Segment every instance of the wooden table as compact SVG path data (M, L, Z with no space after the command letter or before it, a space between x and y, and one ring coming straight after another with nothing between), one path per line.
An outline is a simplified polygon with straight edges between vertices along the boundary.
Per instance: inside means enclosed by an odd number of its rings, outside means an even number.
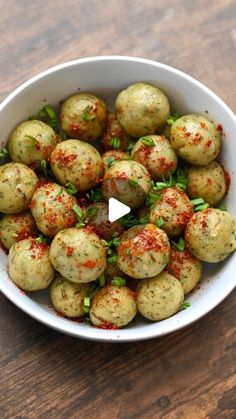
M184 330L161 339L129 344L108 344L88 342L61 335L34 321L15 307L1 294L0 299L1 388L0 395L0 418L117 418L122 419L141 418L190 419L213 418L217 419L232 418L236 416L235 377L235 339L236 323L235 319L236 295L234 291L219 307L199 321ZM141 56L164 62L190 73L211 88L236 111L236 89L235 78L236 56L236 5L234 0L171 1L165 0L89 0L45 1L10 0L1 3L0 48L0 100L24 80L53 65L75 58L94 55L117 54Z

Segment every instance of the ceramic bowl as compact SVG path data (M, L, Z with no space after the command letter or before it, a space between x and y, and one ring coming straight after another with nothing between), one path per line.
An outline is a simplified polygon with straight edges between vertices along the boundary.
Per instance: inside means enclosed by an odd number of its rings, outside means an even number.
M235 166L236 144L235 140L236 124L236 117L224 102L215 94L201 83L183 72L160 63L140 58L117 56L105 56L80 59L56 66L43 72L24 83L6 98L0 106L1 147L6 143L8 136L16 124L34 114L46 103L58 105L61 100L74 93L81 90L93 92L106 101L108 108L112 108L116 96L119 91L134 82L143 81L149 82L159 87L165 91L171 102L172 112L178 110L181 114L196 112L207 116L223 126L224 133L221 160L231 175L231 187L226 199L227 208L236 217L236 197L234 193L236 180ZM173 332L186 326L199 319L214 308L232 291L236 284L236 254L232 255L222 263L205 266L201 285L186 299L192 306L163 321L152 323L139 318L123 330L103 330L69 320L58 316L50 306L47 291L24 294L12 283L7 274L7 256L0 250L0 287L5 296L26 313L46 325L63 333L82 338L99 341L116 342L135 341L158 337Z

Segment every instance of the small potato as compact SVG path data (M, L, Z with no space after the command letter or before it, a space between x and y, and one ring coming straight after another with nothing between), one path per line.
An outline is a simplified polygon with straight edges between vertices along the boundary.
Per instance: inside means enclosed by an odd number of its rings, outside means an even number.
M91 145L79 140L66 140L56 146L51 156L51 168L55 176L59 183L65 186L69 182L74 184L79 191L85 191L90 189L96 185L102 178L104 170L102 158L97 150Z
M159 197L151 209L150 214L150 222L155 224L161 219L163 223L162 228L166 232L168 236L173 237L180 235L184 229L187 223L193 214L193 209L189 199L186 193L182 191L175 187L171 187L162 190Z
M164 135L160 136L154 135L150 135L147 137L141 137L134 146L131 153L132 158L145 166L148 170L153 180L162 180L163 176L168 177L176 170L177 164L177 157L171 146L169 142Z
M199 282L201 278L202 272L202 263L196 258L186 249L184 251L180 251L174 248L171 248L170 255L170 259L168 264L166 268L168 272L179 280L180 280L184 290L184 294L187 294L192 291Z
M236 223L234 218L227 212L212 208L208 208L208 209L195 213L187 225L185 233L185 238L188 249L195 257L202 261L213 263L219 262L223 260L236 249Z
M97 235L103 239L108 241L112 239L114 233L121 234L125 228L118 221L110 222L108 218L108 205L105 203L95 203L86 208L86 212L87 218L89 225Z
M116 113L119 122L123 128L130 136L139 137L149 134L154 134L163 127L170 115L170 106L169 101L165 94L156 87L150 84L139 82L141 83L135 83L119 93L116 100Z
M45 235L49 237L53 237L60 231L66 228L74 226L77 220L76 215L73 210L73 206L77 205L77 202L75 198L68 194L64 188L57 184L52 182L48 182L37 188L33 196L31 204L31 212L40 231Z
M60 116L62 128L69 137L79 139L85 141L91 141L101 136L105 128L107 113L106 107L103 101L94 95L89 93L82 92L68 97L63 103Z
M107 121L106 128L102 137L102 142L105 149L106 150L113 150L118 149L122 151L126 151L127 148L130 140L130 138L125 132L119 123L119 122L115 113L109 113L108 116Z
M115 286L108 284L95 294L94 298L92 300L90 312L90 317L91 321L95 326L106 329L120 328L126 325L132 321L136 314L137 310L136 302L132 292L129 288L125 287L121 287Z
M10 249L12 245L30 236L36 236L38 231L33 217L29 211L25 211L17 214L7 214L3 216L0 220L0 240L4 246L8 249Z
M38 243L36 239L29 237L29 238L22 240L11 247L9 253L9 263L8 268L10 277L15 284L20 288L26 291L37 291L48 287L54 278L54 270L49 258L49 245L42 243Z
M215 161L211 161L208 165L201 167L191 166L187 171L188 186L187 191L188 195L192 198L197 198L201 197L212 206L218 204L224 196L226 192L226 184L224 171L220 164Z
M221 142L221 134L217 129L213 122L212 122L205 117L195 114L190 114L181 117L171 126L170 135L170 142L172 147L179 157L188 162L195 165L202 166L206 165L216 158L220 150Z
M121 237L121 243L117 251L118 252L117 263L118 267L126 274L134 278L142 278L155 276L163 270L168 262L169 258L170 246L168 238L165 232L152 224L148 224L144 225L137 225L124 232Z
M180 281L173 276L166 272L163 272L154 278L144 279L139 283L138 288L137 304L139 313L143 315L146 318L153 321L159 321L167 318L173 315L179 311L181 307L182 303L184 299L184 291Z
M106 267L106 251L97 235L86 228L69 228L59 232L53 239L50 250L50 260L55 269L65 278L76 283L87 283L95 280L102 274Z
M51 127L45 123L41 121L37 120L31 120L20 123L14 130L9 138L8 143L8 148L10 156L13 161L22 163L26 165L34 168L38 167L41 160L47 160L50 156L58 141L57 135Z
M150 176L147 170L144 166L137 162L127 160L118 162L109 168L106 172L104 176L102 187L102 193L105 199L108 200L112 197L117 199L123 203L134 209L137 208L143 204L151 188L151 181Z
M84 299L86 296L89 288L89 284L76 284L69 281L58 274L57 274L50 286L50 296L52 305L56 311L65 316L71 318L79 317L84 315L83 304Z
M110 150L106 152L102 155L102 157L104 165L104 170L106 171L114 164L119 161L124 160L129 160L131 159L129 154L122 151Z
M0 167L0 212L8 214L14 214L23 211L29 207L32 197L36 189L38 179L34 172L28 167L20 163L7 163Z

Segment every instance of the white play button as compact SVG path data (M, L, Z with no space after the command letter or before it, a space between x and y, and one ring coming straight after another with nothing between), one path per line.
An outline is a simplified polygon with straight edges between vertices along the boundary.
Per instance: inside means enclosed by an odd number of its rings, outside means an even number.
M109 201L109 221L112 222L116 221L117 220L127 214L131 211L130 207L122 203L116 199L114 198L110 198Z

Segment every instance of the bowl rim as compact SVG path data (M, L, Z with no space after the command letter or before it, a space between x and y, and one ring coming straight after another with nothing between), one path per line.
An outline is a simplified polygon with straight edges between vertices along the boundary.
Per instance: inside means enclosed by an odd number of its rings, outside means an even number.
M223 301L232 291L236 285L236 281L228 283L225 288L224 292L206 306L202 307L202 311L186 318L163 331L158 330L158 322L142 326L142 330L132 329L105 330L89 327L75 327L76 323L70 320L48 315L47 313L39 313L36 308L22 304L22 293L16 295L12 292L8 281L0 281L0 290L6 297L20 309L31 317L45 325L62 333L70 335L79 338L103 342L131 342L145 340L163 336L167 334L175 332L189 325L203 317ZM0 112L23 90L46 76L66 68L74 66L102 61L124 61L140 63L154 66L175 74L187 80L204 91L216 101L225 111L236 125L236 115L222 99L210 89L198 80L184 72L173 67L156 61L138 57L117 55L105 55L103 56L93 56L84 58L80 58L55 65L37 74L21 84L8 95L0 104Z

